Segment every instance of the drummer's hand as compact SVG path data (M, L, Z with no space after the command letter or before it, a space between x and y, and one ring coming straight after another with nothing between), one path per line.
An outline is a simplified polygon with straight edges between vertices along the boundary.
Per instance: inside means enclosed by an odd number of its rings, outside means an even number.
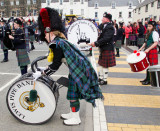
M88 44L88 45L93 46L91 47L95 47L95 43L93 42Z
M34 80L37 80L40 76L41 78L41 74L42 75L40 71L35 71L37 72L33 73Z
M12 39L13 41L14 37L10 35L9 35L9 39Z
M148 53L150 51L147 49L143 52Z

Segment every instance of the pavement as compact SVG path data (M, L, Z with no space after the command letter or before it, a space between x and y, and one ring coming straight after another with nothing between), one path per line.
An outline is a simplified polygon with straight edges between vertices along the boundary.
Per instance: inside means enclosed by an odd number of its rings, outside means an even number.
M139 81L145 78L145 71L144 71L137 73L133 73L130 68L130 67L126 61L127 55L128 55L136 49L136 50L139 48L132 46L126 48L122 48L120 51L120 57L116 57L116 66L114 67L109 68L109 76L107 80L109 85L105 86L101 86L102 91L105 98L104 103L105 114L106 118L106 122L107 130L110 131L160 131L160 89L149 86L143 86ZM97 48L93 48L93 55L95 59L96 63L96 68L97 72L99 70L98 65L99 67L98 62L99 52ZM99 129L95 130L96 131L101 131L103 130L100 125Z
M93 108L91 104L86 102L83 100L80 101L81 105L80 115L82 122L79 126L65 126L60 118L60 114L69 112L69 103L66 99L67 88L65 86L59 90L60 94L56 111L53 117L47 123L40 125L27 125L20 122L15 119L10 113L7 108L6 101L6 95L8 90L15 80L20 77L20 71L17 62L15 52L9 51L9 62L5 63L0 63L0 108L1 106L0 115L0 131L37 131L35 130L44 131L107 131L160 131L160 89L149 86L141 86L140 80L144 79L145 75L145 71L137 73L133 73L130 68L126 60L127 56L134 50L138 48L135 47L130 47L126 48L122 48L120 51L120 57L116 59L116 66L109 69L108 86L101 86L101 89L105 98L104 101L96 100L97 107ZM44 44L40 45L35 43L36 49L29 54L31 61L40 56L46 55L48 51L48 47ZM97 73L98 73L99 69L97 62L98 62L99 52L97 48L93 48L93 56L89 58L91 62ZM67 78L68 72L68 68L63 64L58 71L51 77L56 80L62 76ZM50 64L45 60L38 65L43 66ZM0 59L4 58L3 57L3 53L0 49ZM29 66L29 72L31 72L30 65Z

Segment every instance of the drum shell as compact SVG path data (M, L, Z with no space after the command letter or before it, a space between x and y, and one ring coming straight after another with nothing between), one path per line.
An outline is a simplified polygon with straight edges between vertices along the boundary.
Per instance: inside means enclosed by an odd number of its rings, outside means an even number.
M147 67L148 69L149 63L146 56L145 58L144 58L144 59L139 62L135 63L129 63L130 66L132 71L135 72L139 72L145 70Z

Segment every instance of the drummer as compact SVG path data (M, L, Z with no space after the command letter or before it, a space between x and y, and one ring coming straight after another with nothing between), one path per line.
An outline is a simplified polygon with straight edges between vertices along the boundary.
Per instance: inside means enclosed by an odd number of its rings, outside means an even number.
M80 117L79 114L80 108L80 104L79 99L84 99L88 102L92 103L93 106L95 106L95 99L99 98L103 99L103 96L98 84L98 78L91 64L87 58L72 44L66 40L64 34L62 33L63 29L63 27L61 19L57 11L48 7L44 8L42 8L39 15L38 22L41 32L41 39L47 41L48 44L50 49L52 49L54 54L53 63L46 68L45 67L41 68L40 67L41 71L36 71L36 73L33 73L33 77L36 79L40 77L42 75L50 75L56 72L61 65L62 63L62 59L65 58L69 69L69 84L67 96L67 99L70 100L70 113L61 115L61 118L65 119L64 122L65 125L77 125L81 123Z
M156 22L154 21L149 21L148 24L147 32L148 30L148 32L146 36L146 40L142 47L138 50L141 51L143 49L144 49L144 53L145 51L147 57L150 64L150 66L157 65L158 63L158 54L157 47L159 39L159 35L157 31L155 30L156 28ZM143 85L149 85L150 83L150 75L148 69L147 69L146 73L146 77L143 81L139 81L142 82Z
M16 50L16 54L18 63L18 66L20 66L21 73L22 75L26 73L27 73L27 67L29 63L30 65L30 62L28 54L26 48L24 37L23 31L20 27L22 26L22 23L20 19L16 18L15 20L14 18L14 27L16 30L13 38L12 34L11 36L10 34L9 37L12 41L13 39L13 43Z

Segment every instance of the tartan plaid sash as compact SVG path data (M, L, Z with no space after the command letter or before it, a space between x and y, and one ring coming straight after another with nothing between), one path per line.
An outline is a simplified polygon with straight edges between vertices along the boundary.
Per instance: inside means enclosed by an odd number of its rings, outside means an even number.
M55 38L56 48L62 48L62 49L64 53L65 58L66 58L69 69L70 74L75 81L77 85L78 89L83 97L86 101L92 103L92 104L95 108L95 99L101 98L99 99L104 99L103 95L102 94L101 90L98 84L98 78L96 73L94 69L89 61L87 57L86 57L72 44L66 40L59 38Z

